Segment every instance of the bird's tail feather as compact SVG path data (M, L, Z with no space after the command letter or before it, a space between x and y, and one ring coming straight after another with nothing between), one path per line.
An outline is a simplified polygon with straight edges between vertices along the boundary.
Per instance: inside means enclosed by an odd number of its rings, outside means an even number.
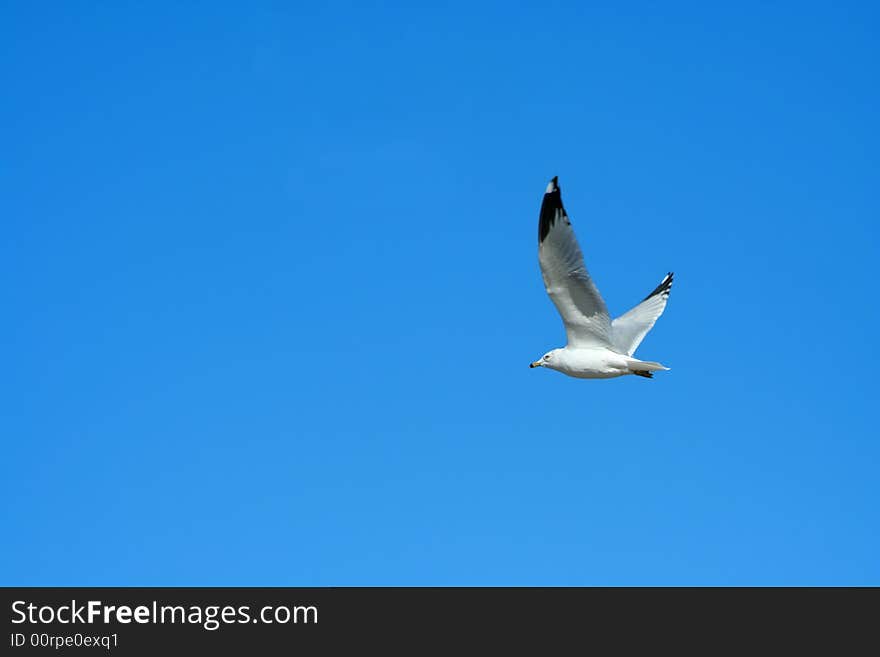
M651 372L656 371L662 371L669 370L669 368L657 362L643 361L637 359L631 358L627 364L627 367L634 373L651 378L652 376Z

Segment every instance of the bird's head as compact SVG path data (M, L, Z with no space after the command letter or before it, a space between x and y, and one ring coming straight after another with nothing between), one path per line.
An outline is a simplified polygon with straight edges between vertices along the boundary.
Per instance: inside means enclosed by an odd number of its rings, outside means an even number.
M538 360L530 363L530 368L541 367L552 367L557 364L559 348L546 353Z

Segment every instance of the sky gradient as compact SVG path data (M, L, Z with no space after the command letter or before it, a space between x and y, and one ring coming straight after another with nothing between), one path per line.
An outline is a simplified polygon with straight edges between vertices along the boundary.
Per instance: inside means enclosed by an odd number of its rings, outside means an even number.
M880 585L880 450L877 427L878 99L878 9L872 3L675 3L441 3L330 3L5 3L0 10L0 190L3 202L0 424L2 428L0 584L14 585ZM653 379L575 380L527 364L566 339L537 264L537 217L544 186L556 174L592 275L614 315L643 299L668 270L676 273L669 306L636 355L672 367Z

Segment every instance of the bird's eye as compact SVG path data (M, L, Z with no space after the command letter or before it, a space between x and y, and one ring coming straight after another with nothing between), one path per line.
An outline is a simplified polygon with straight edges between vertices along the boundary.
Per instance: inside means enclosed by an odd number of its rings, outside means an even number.
M550 354L545 354L543 358L545 361L549 361L550 357Z

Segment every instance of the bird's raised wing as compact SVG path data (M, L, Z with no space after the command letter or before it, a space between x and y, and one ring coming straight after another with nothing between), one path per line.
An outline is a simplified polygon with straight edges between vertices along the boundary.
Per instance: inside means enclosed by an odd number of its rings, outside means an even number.
M613 320L611 335L616 350L629 356L633 354L647 333L651 329L666 307L673 279L673 273L669 272L661 283L639 304L621 316Z
M546 290L561 316L567 333L568 345L572 347L588 347L593 346L612 347L610 320L606 306L599 292L593 283L584 264L583 256L566 212L562 204L558 180L555 176L546 189L539 217L539 260Z

